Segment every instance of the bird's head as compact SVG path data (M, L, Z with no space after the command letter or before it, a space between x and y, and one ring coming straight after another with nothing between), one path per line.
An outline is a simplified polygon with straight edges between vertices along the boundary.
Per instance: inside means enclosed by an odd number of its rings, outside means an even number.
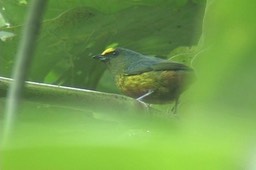
M93 58L101 61L107 64L109 69L112 70L113 73L120 73L127 69L128 67L137 62L140 57L142 56L141 54L131 50L123 48L108 48L105 50L99 55L94 56Z

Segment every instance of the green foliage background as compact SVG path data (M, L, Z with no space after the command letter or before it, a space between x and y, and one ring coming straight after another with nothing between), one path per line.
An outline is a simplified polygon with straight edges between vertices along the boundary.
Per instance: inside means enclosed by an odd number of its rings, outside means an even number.
M19 115L15 133L9 147L1 151L4 155L2 162L5 169L219 169L249 169L255 167L255 108L256 80L254 75L256 71L255 66L256 25L254 21L255 11L255 2L245 1L207 1L206 16L204 14L205 1L163 1L119 1L115 0L101 1L50 1L49 2L29 80L90 89L97 89L101 91L117 92L113 86L111 77L102 65L92 60L92 56L99 53L113 43L147 54L165 56L172 58L173 54L182 53L181 57L188 58L193 54L193 64L198 76L197 82L184 94L178 117L170 118L118 115L123 112L120 108L116 109L112 101L103 106L117 111L114 116L109 112L99 111L78 107L66 96L58 103L40 98L26 99ZM14 33L16 35L0 42L0 75L10 77L24 16L27 9L26 1L0 1L5 10L1 12L5 20L11 24L10 28L1 27L1 31ZM3 110L6 99L1 95L0 102L1 124L3 117ZM200 37L200 42L195 51L187 48L197 44ZM99 103L103 103L99 97Z
M113 81L110 75L105 75L104 82L98 83L105 70L104 66L93 60L92 56L99 54L109 45L114 44L147 54L154 55L166 56L174 49L180 46L191 46L196 44L202 30L197 25L202 22L204 8L204 3L195 2L163 1L126 1L121 3L121 1L107 1L102 4L102 1L85 1L72 1L72 3L63 1L50 1L43 24L36 54L29 79L38 82L45 82L53 84L58 84L75 87L80 87L88 89L95 89L99 83L102 87L100 90L109 91L113 91L114 86L103 88L106 80L110 83ZM3 52L1 56L1 75L10 77L11 70L13 65L13 59L19 40L23 19L22 15L26 11L27 5L18 3L17 1L4 1L3 4L6 8L3 14L11 24L11 28L5 30L17 35L11 39L1 43L1 47ZM16 8L12 11L20 11L20 15L13 17L12 12L11 8Z

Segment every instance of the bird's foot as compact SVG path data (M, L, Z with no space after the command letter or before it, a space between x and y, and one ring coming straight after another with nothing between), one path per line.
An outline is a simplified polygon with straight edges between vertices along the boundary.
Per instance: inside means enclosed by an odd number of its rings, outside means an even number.
M168 114L172 115L176 115L177 113L179 103L179 99L178 97L175 101L174 105L168 112Z

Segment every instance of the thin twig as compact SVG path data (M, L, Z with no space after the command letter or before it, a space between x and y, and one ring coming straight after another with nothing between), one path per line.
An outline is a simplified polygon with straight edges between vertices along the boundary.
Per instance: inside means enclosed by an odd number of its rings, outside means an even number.
M16 62L13 71L13 76L14 82L12 83L8 92L6 109L4 122L3 141L4 146L9 140L9 138L13 130L19 105L20 102L25 80L29 71L29 70L36 44L36 40L38 36L41 24L40 25L41 21L47 1L48 0L33 0L31 2L23 32L23 33L16 56Z

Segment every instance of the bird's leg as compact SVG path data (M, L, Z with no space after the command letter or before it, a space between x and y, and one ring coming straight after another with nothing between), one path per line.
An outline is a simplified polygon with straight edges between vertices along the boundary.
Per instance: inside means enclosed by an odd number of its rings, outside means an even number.
M154 90L148 90L148 92L141 96L136 99L137 100L141 101L142 99L148 96L154 92Z
M149 111L150 105L151 104L148 104L142 101L142 99L146 97L147 96L148 96L154 92L154 90L149 90L148 92L141 96L136 99L138 101L145 105L148 111Z
M173 114L176 114L178 109L179 99L179 98L178 96L175 100L174 106L173 106L172 110Z

